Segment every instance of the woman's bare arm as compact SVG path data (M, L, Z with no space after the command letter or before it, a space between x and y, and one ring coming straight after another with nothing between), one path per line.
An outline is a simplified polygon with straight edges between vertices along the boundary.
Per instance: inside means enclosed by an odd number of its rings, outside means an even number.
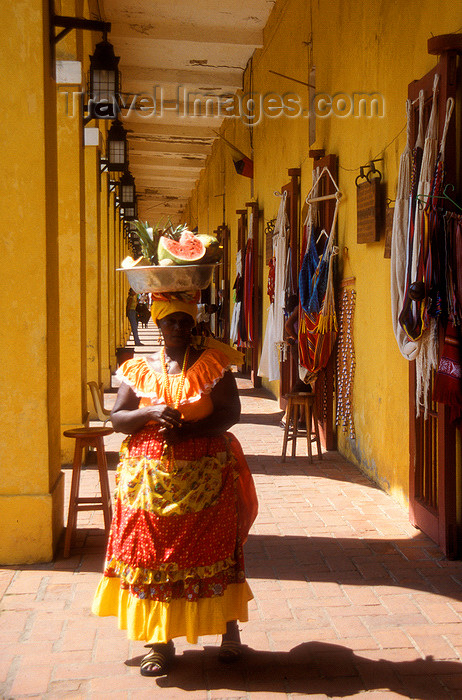
M150 421L155 421L165 428L176 428L181 425L181 413L175 409L164 404L159 404L151 406L139 407L140 399L129 385L123 382L119 389L116 401L111 413L111 420L115 430L127 434L131 434L141 429Z

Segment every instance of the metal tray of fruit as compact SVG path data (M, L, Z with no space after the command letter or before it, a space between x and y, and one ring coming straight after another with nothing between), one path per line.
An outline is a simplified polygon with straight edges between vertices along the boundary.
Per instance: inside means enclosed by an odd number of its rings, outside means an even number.
M210 264L182 265L150 266L137 266L129 268L117 268L126 273L131 288L137 293L183 292L183 291L204 289L209 286L215 269L219 263Z

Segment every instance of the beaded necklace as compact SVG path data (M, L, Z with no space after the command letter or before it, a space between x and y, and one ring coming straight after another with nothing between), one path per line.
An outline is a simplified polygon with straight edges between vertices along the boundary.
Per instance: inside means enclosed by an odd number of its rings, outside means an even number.
M175 398L172 397L168 375L165 354L165 347L162 348L161 353L161 363L162 367L164 388L167 404L178 410L178 408L184 387L186 371L190 348L188 347L186 350L183 362L180 379L176 393ZM174 471L175 465L174 450L173 445L168 446L165 442L163 450L163 456L167 458L166 471L170 472Z
M161 361L163 373L164 390L168 405L172 406L173 408L178 409L185 382L185 377L190 348L188 346L185 353L180 378L175 398L173 400L170 389L170 383L168 377L167 367L165 355L165 347L162 348L161 353Z

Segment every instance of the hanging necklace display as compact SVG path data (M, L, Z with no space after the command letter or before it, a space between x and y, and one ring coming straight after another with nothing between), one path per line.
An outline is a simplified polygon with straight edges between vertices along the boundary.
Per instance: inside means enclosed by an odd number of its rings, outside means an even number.
M353 338L354 316L356 293L354 287L354 277L341 282L342 290L340 305L340 319L337 352L337 392L336 425L342 427L344 433L348 433L351 440L355 439L355 429L352 411L352 398L355 368L355 355Z

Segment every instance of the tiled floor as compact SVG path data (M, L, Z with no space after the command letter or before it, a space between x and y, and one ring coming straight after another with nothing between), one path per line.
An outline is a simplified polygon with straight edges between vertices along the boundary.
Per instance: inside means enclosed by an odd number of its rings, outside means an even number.
M242 626L242 638L247 647L243 660L233 667L224 667L216 660L217 637L204 637L196 647L178 641L176 661L168 677L157 679L141 678L138 665L144 650L142 642L128 642L112 618L94 618L89 610L105 554L101 512L80 514L77 545L67 561L59 554L53 563L28 567L0 569L1 616L0 697L7 699L27 697L50 698L144 699L151 698L249 699L294 698L416 698L421 699L462 698L462 563L447 561L428 538L410 526L406 513L351 465L334 453L324 454L322 460L309 465L301 444L298 457L281 464L282 431L278 426L281 416L277 403L243 379L239 379L243 409L241 422L235 427L255 478L261 509L246 546L247 573L255 597L250 606L250 621ZM121 435L115 434L106 440L112 485ZM91 463L83 474L82 490L89 494L98 493L97 472ZM107 394L107 405L115 397Z

